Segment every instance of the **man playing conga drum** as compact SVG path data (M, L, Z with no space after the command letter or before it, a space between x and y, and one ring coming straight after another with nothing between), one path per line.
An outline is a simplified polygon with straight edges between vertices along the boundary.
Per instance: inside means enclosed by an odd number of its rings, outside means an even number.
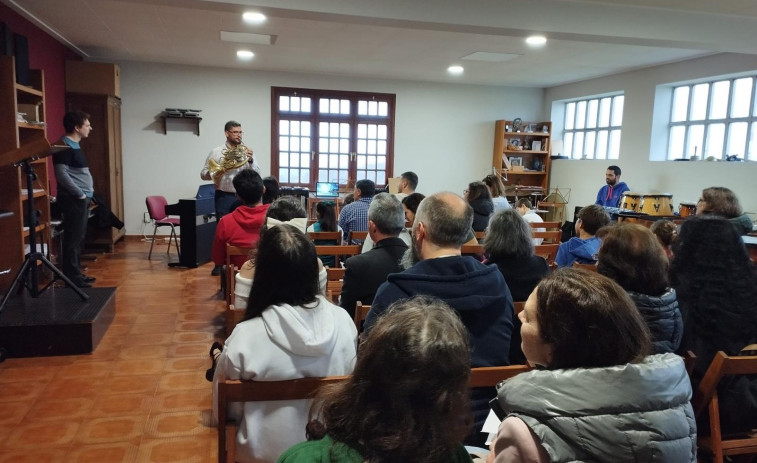
M620 200L624 193L630 189L625 182L620 182L621 170L618 166L612 165L607 168L606 175L606 185L599 190L595 204L607 207L619 207Z

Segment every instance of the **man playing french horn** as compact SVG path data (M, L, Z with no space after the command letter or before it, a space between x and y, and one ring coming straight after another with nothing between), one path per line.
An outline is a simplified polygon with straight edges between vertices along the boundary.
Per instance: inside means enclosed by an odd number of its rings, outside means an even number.
M232 205L236 199L236 194L233 184L233 178L239 172L245 169L252 169L260 174L260 168L253 158L253 151L242 143L242 137L243 133L240 122L230 121L225 124L226 143L212 150L208 156L200 175L203 180L212 180L215 185L215 208L217 220L229 212Z

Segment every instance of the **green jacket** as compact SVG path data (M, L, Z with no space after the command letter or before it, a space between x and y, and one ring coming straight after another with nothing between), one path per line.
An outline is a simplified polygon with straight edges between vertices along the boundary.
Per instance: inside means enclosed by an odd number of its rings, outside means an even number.
M319 440L302 442L289 449L278 458L277 463L363 463L365 460L361 454L353 448L345 444L333 441L328 435ZM461 444L456 453L447 460L447 463L472 463L471 457Z

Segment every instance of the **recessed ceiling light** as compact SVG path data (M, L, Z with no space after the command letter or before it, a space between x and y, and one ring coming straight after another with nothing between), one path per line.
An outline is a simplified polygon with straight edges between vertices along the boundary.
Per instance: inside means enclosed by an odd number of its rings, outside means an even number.
M254 54L252 51L247 50L239 50L238 49L237 54L238 59L245 61L253 60Z
M532 46L539 46L544 45L547 41L546 37L538 35L533 35L535 36L531 36L526 39L526 43Z
M253 24L261 24L265 22L267 18L264 14L257 12L245 12L243 15L243 20L248 23Z
M457 75L463 74L464 70L465 69L461 66L457 65L453 65L449 67L448 66L448 71L450 74Z

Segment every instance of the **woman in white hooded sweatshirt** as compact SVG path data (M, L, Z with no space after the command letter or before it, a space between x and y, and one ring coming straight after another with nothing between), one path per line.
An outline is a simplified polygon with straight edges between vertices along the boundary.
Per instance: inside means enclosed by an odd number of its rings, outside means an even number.
M228 339L218 362L216 373L224 372L228 379L238 379L268 381L350 374L354 368L356 356L357 332L354 324L347 312L329 302L318 292L318 266L314 245L306 235L292 225L282 225L265 230L258 245L256 274L252 287L244 321L238 324ZM293 445L304 440L310 400L252 402L229 406L228 416L240 424L236 438L238 462L274 462L282 452Z

